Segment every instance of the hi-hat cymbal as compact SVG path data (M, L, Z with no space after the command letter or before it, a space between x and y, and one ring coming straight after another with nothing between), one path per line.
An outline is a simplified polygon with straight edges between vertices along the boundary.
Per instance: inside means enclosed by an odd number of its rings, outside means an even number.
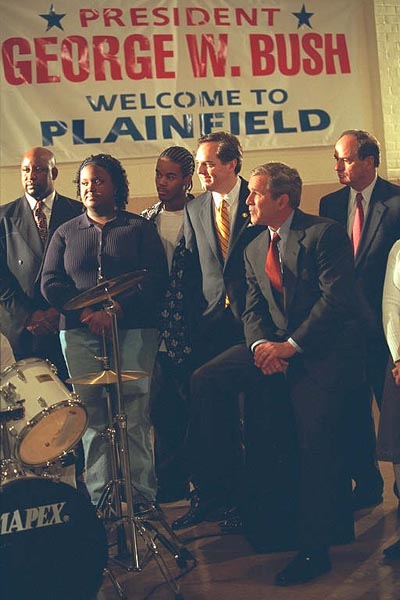
M71 310L80 309L101 302L117 295L125 291L139 283L143 279L146 274L146 269L124 274L112 279L102 281L97 285L67 301L63 308L65 310Z
M69 383L85 385L104 385L117 383L117 373L109 368L108 370L104 370L97 373L90 373L65 380ZM120 375L121 379L121 382L135 381L148 376L148 373L141 371L131 371L122 371Z

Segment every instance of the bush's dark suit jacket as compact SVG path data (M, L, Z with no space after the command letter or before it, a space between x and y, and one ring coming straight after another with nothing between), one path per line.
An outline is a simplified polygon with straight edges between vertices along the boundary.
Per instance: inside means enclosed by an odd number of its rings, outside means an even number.
M347 390L360 382L363 376L363 360L360 354L353 258L350 241L344 229L335 222L295 210L283 257L284 309L280 309L273 295L270 282L265 272L265 264L269 243L269 232L264 232L247 247L245 255L248 290L243 318L246 341L249 348L257 340L285 341L291 336L303 351L290 359L285 379L293 411L298 444L297 453L300 458L300 544L331 544L335 530L335 515L342 510L340 521L352 527L349 477L344 482L340 457L343 452L343 441L340 437L346 412ZM348 485L348 502L339 507L345 495L344 485ZM280 401L275 393L275 402Z
M52 210L50 222L48 227L49 233L45 249L43 247L29 204L24 196L12 202L0 207L0 330L9 340L17 359L39 355L36 347L39 337L32 336L24 327L28 317L33 311L47 309L49 305L40 293L39 279L45 252L52 235L59 225L81 213L82 207L81 203L56 193ZM58 340L57 336L39 336L46 338L51 347Z
M185 214L184 233L187 247L193 254L198 256L202 275L203 304L201 309L204 325L212 327L221 317L225 309L225 298L228 294L231 310L235 318L239 323L245 302L245 285L243 252L248 243L256 237L265 227L251 226L249 211L245 202L249 193L246 181L242 179L241 184L237 211L235 220L231 227L230 241L227 256L224 263L219 247L217 234L215 229L214 218L213 200L211 192L205 192L187 204L185 208Z

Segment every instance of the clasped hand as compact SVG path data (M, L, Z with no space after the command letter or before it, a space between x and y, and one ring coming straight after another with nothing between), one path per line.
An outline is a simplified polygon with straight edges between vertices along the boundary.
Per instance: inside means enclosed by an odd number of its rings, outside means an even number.
M254 361L256 366L261 370L264 375L268 375L285 372L288 366L288 359L296 353L296 349L288 342L262 342L254 348Z
M58 333L59 329L59 312L55 307L51 307L46 310L37 310L32 313L25 326L28 331L35 336L39 336Z

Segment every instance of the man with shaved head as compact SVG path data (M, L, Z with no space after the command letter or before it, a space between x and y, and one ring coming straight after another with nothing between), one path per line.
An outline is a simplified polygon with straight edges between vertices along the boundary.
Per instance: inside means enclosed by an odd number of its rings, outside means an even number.
M36 147L25 152L21 162L21 179L24 195L17 199L0 207L0 331L8 338L17 361L25 358L36 357L49 360L57 366L59 378L65 380L67 373L57 336L59 316L58 311L46 302L40 292L39 278L43 259L51 235L59 225L81 213L81 202L62 196L55 191L54 183L58 174L54 155L48 148Z

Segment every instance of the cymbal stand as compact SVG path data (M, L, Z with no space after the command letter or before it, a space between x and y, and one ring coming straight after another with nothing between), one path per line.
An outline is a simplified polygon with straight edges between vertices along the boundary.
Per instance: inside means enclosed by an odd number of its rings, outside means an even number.
M114 560L128 571L141 571L144 565L145 558L141 563L138 546L138 533L147 546L147 555L155 559L160 571L174 596L175 600L182 599L179 587L172 575L164 559L159 552L155 540L157 536L162 541L166 539L153 526L149 527L147 522L141 518L135 516L132 492L132 485L128 447L127 428L127 415L124 409L121 375L121 367L116 310L110 294L107 302L103 302L104 309L111 318L111 334L116 377L115 392L115 403L116 413L113 418L113 405L110 386L106 385L108 421L107 434L111 456L112 479L106 486L96 508L101 518L112 523L109 531L117 528L117 554ZM180 557L181 563L192 557L190 553L185 554L180 550L176 549L172 543L167 541L166 548L174 553L174 558ZM121 488L124 488L127 508L125 517L122 512L122 505ZM126 531L128 531L130 551L126 542ZM157 531L153 538L147 531ZM110 368L105 356L105 363L104 368ZM120 592L114 583L114 587L121 598ZM111 572L111 580L115 579ZM121 471L122 478L118 478ZM109 568L106 573L110 574Z

